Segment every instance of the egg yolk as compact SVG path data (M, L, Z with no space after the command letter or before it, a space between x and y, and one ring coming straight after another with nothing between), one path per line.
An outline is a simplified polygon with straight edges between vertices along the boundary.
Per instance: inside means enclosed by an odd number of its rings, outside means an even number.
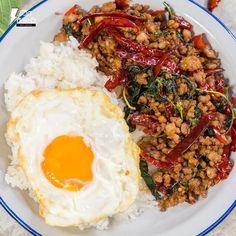
M72 191L79 191L82 187L90 182L93 178L92 166L94 158L94 155L90 147L85 144L82 137L78 136L70 136L64 135L56 138L48 145L44 151L44 160L41 164L42 169L46 177L54 186Z

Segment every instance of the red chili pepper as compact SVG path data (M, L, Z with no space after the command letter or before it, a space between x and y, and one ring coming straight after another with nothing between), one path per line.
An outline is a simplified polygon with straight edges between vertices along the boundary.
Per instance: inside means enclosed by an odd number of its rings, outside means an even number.
M231 171L234 165L234 164L233 160L229 159L230 151L230 145L228 145L224 147L222 156L221 157L221 161L220 163L216 165L216 169L217 168L219 172L217 178L218 180L222 180L227 178Z
M193 128L192 132L188 135L178 144L167 154L166 159L166 160L172 162L170 163L177 164L178 162L178 158L182 156L194 143L205 130L209 124L211 120L213 120L215 116L215 113L210 113L206 115L202 115L200 119L198 124Z
M78 10L78 6L76 3L74 6L67 11L64 15L64 16L68 16L74 13L77 8Z
M130 52L136 52L141 53L147 56L152 57L158 57L162 56L165 52L161 50L157 49L153 49L149 48L142 44L128 39L121 35L119 31L113 28L108 28L106 30L108 34L113 36L113 37L121 47L129 51Z
M166 13L166 10L156 10L154 11L150 11L149 14L153 16L162 15Z
M231 145L231 151L236 152L236 131L232 126L231 131L231 136L232 140Z
M124 10L128 9L129 7L129 0L115 0L115 1L117 8Z
M201 34L199 35L198 35L192 38L192 42L193 42L195 47L199 49L203 49L206 48L206 45L203 39L204 35L205 34Z
M208 0L208 8L211 12L212 11L217 7L218 7L218 6L221 1L222 0Z
M205 74L206 72L206 76L213 75L213 74L222 73L224 70L222 68L218 68L216 69L206 70Z
M133 53L128 53L127 51L120 49L119 48L116 52L117 55L122 58L131 60L143 66L148 66L152 67L156 65L159 61L161 59L153 57L148 57L141 54Z
M210 87L208 83L206 82L204 83L199 85L199 87L203 90L209 90Z
M234 106L235 104L235 97L231 97L230 100L231 105Z
M214 127L213 130L215 134L215 138L223 144L226 145L227 144L227 140L226 136L220 133L219 131L220 130Z
M85 16L78 20L78 24L81 24L86 20L90 18L101 16L108 16L119 17L128 19L133 20L137 20L142 21L146 19L132 15L121 12L98 12L100 13L95 13L89 14Z
M157 77L160 72L162 67L163 67L166 62L166 61L170 55L170 53L166 53L160 58L159 62L155 65L153 72L154 77Z
M114 17L109 17L94 25L90 32L88 36L87 36L80 42L79 49L81 49L87 46L92 40L95 35L100 31L105 28L110 27L129 27L138 29L137 25L133 22L129 20L124 18Z
M174 116L174 112L175 112L172 104L169 103L168 105L165 105L165 113L168 120L169 122L170 120L170 118Z
M168 193L168 188L165 186L164 186L163 182L162 184L158 183L156 183L156 187L157 191L165 195L169 194Z
M149 155L145 152L142 149L140 155L140 156L149 163L157 167L162 169L165 168L173 168L173 164L171 163L164 162L157 160Z
M105 83L104 87L110 92L118 86L126 84L129 78L129 72L125 70L121 70L118 74L114 76Z
M185 29L192 30L193 26L192 24L191 24L181 16L175 16L174 20L179 23L180 27L181 28Z
M180 73L179 68L177 63L173 61L168 61L167 60L166 65L163 66L163 69L168 72L173 72L177 74L178 74Z
M158 123L155 117L151 115L145 114L134 113L130 118L130 120L133 125L137 125L142 126L146 128L146 131L149 131L149 133L153 133L155 132L158 125Z
M217 79L215 82L215 90L219 92L224 93L224 89L225 83L224 79Z

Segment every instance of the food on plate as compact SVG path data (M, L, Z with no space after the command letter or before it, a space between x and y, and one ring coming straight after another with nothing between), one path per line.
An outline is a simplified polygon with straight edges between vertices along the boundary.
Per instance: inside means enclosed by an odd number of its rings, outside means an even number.
M78 43L73 40L65 44L41 43L39 54L36 58L32 58L25 67L23 72L18 74L13 73L5 83L5 99L6 107L12 117L9 123L6 138L12 149L11 162L6 175L6 182L14 187L18 187L23 190L27 189L35 201L40 203L40 214L45 217L48 224L61 226L76 225L81 229L93 226L99 229L107 229L110 216L125 210L136 198L140 173L138 165L139 159L139 149L132 141L128 132L128 127L123 118L123 113L117 105L122 102L103 87L108 77L95 70L99 63L84 50L78 50ZM137 201L121 215L126 218L135 213ZM88 157L87 161L75 158L79 151ZM71 173L76 179L68 182ZM92 209L84 211L88 203ZM72 153L71 157L65 158L67 152ZM64 156L56 156L62 152ZM18 153L24 154L19 158ZM104 198L99 198L101 193ZM82 182L78 181L80 177Z
M35 90L26 96L15 108L11 114L7 129L7 140L13 149L19 164L23 169L40 205L40 215L44 217L47 224L55 226L69 226L94 225L98 222L128 209L131 204L136 200L140 176L139 165L139 149L131 138L121 110L118 106L112 104L109 98L104 93L85 89L72 89L70 90L51 90L45 91Z
M182 16L178 16L170 5L164 1L164 9L151 9L146 5L136 4L130 5L128 0L117 0L92 7L87 13L76 4L64 14L62 30L54 37L53 43L41 43L39 54L26 65L22 73L13 73L5 83L5 103L10 116L7 128L6 139L12 150L11 161L6 177L6 182L14 187L29 190L29 194L39 203L40 213L49 225L58 226L77 226L82 229L92 226L101 229L107 229L109 218L123 213L133 218L139 214L143 206L152 207L158 205L161 211L185 202L192 204L201 198L206 197L209 188L228 178L234 164L230 157L231 151L236 151L236 132L234 128L234 101L222 69L218 53L212 48L204 34L194 35L193 25Z
M111 77L105 84L105 88L122 96L126 105L124 109L126 121L130 128L130 132L137 131L142 131L138 143L141 150L141 160L140 165L142 176L153 195L159 202L159 208L163 211L180 203L187 202L192 204L202 197L206 198L208 189L228 177L233 167L233 162L230 158L231 151L235 151L235 130L233 125L234 117L234 99L231 94L228 83L224 76L219 55L208 42L205 34L194 35L193 25L183 17L176 14L174 10L168 3L164 2L164 10L150 9L148 5L137 4L129 5L128 1L105 2L102 6L94 6L86 13L78 6L64 16L61 32L55 36L55 41L64 41L59 36L64 34L64 39L72 35L80 42L79 49L87 49L99 62L98 70Z

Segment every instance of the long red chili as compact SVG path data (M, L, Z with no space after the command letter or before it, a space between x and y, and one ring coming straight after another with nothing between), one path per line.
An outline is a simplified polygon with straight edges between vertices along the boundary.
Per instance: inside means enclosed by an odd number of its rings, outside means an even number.
M68 16L74 13L77 8L78 10L78 6L76 3L74 6L67 11L64 15L64 16Z
M174 18L176 22L178 22L180 26L180 28L191 30L192 30L193 26L193 25L186 20L181 16L175 16L175 18Z
M206 115L202 115L197 126L193 128L192 132L188 135L178 144L167 154L166 159L168 161L174 164L177 164L178 162L178 158L184 154L194 143L204 131L207 127L208 126L210 121L214 119L215 115L215 113L210 113Z
M225 145L227 144L227 140L226 136L220 133L219 129L218 129L214 127L213 126L213 130L215 134L215 138L220 142Z
M179 68L177 63L173 61L167 61L165 65L164 64L163 69L167 71L168 72L175 72L177 74L181 73L180 72Z
M141 151L140 156L149 163L157 167L162 169L165 168L173 168L173 164L171 163L163 162L155 159L142 150Z
M145 114L134 113L130 118L130 120L133 125L137 125L142 126L146 128L147 133L150 133L155 132L158 125L158 123L155 117L151 115Z
M109 35L113 35L112 36L117 42L121 47L131 52L138 52L150 57L158 57L162 56L165 52L161 50L157 49L153 49L149 48L142 44L128 39L123 36L119 31L113 28L107 28L106 30Z
M129 20L124 18L114 17L109 17L94 25L90 32L88 36L87 36L80 42L79 49L81 49L87 46L92 40L97 33L103 29L107 27L128 27L135 28L138 30L139 30L137 25L133 22Z
M159 72L160 73L162 66L165 66L163 65L167 62L166 61L170 55L170 53L166 53L160 58L159 62L155 65L153 72L154 77L158 76Z
M211 12L212 11L217 7L218 7L218 6L221 1L222 0L208 0L208 8Z
M117 11L118 12L102 12L94 13L86 15L80 19L78 20L78 24L81 24L86 20L90 18L92 18L100 16L107 16L118 17L125 18L131 20L136 20L143 21L146 19L144 18L143 18L132 15Z
M216 79L215 82L215 90L218 92L224 93L225 80L222 78L220 79Z
M219 172L217 178L219 180L227 179L234 165L234 161L230 159L229 160L230 150L230 145L228 145L224 147L223 152L221 157L221 161L220 163L216 165L216 169L217 168Z
M236 131L232 126L231 131L231 136L232 140L231 145L231 151L236 152Z
M115 75L105 83L104 87L109 91L111 92L111 91L117 87L117 86L126 84L129 78L129 72L125 70L121 70L117 75Z
M160 60L159 58L153 57L148 57L141 54L134 53L130 53L124 50L120 49L119 48L116 52L117 55L122 58L131 60L139 64L140 65L144 66L148 66L152 67L156 65Z

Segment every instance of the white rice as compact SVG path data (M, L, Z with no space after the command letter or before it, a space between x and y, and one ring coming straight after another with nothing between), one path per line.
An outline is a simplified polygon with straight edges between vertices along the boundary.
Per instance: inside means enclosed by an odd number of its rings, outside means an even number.
M39 54L36 58L32 58L29 63L24 67L24 72L19 74L13 73L5 83L5 101L7 110L11 112L21 99L30 92L37 89L44 89L61 88L65 89L69 88L84 87L103 91L111 98L113 103L120 105L123 109L123 102L117 98L115 93L110 93L104 88L104 84L109 78L96 70L98 63L86 50L78 50L76 41L72 38L67 44L58 44L41 42ZM36 201L37 200L25 175L22 169L18 164L17 155L13 153L13 155L8 157L12 160L5 177L6 182L13 187L17 187L23 190L28 190L31 197ZM119 216L120 217L132 219L139 215L143 211L142 209L148 206L151 207L156 205L152 196L149 192L141 191L137 200L125 213ZM109 224L109 219L106 219L93 226L101 230L107 229ZM136 142L139 136L140 138L141 131L137 131L134 134L134 139ZM85 225L80 229L82 229L92 226L90 225Z

